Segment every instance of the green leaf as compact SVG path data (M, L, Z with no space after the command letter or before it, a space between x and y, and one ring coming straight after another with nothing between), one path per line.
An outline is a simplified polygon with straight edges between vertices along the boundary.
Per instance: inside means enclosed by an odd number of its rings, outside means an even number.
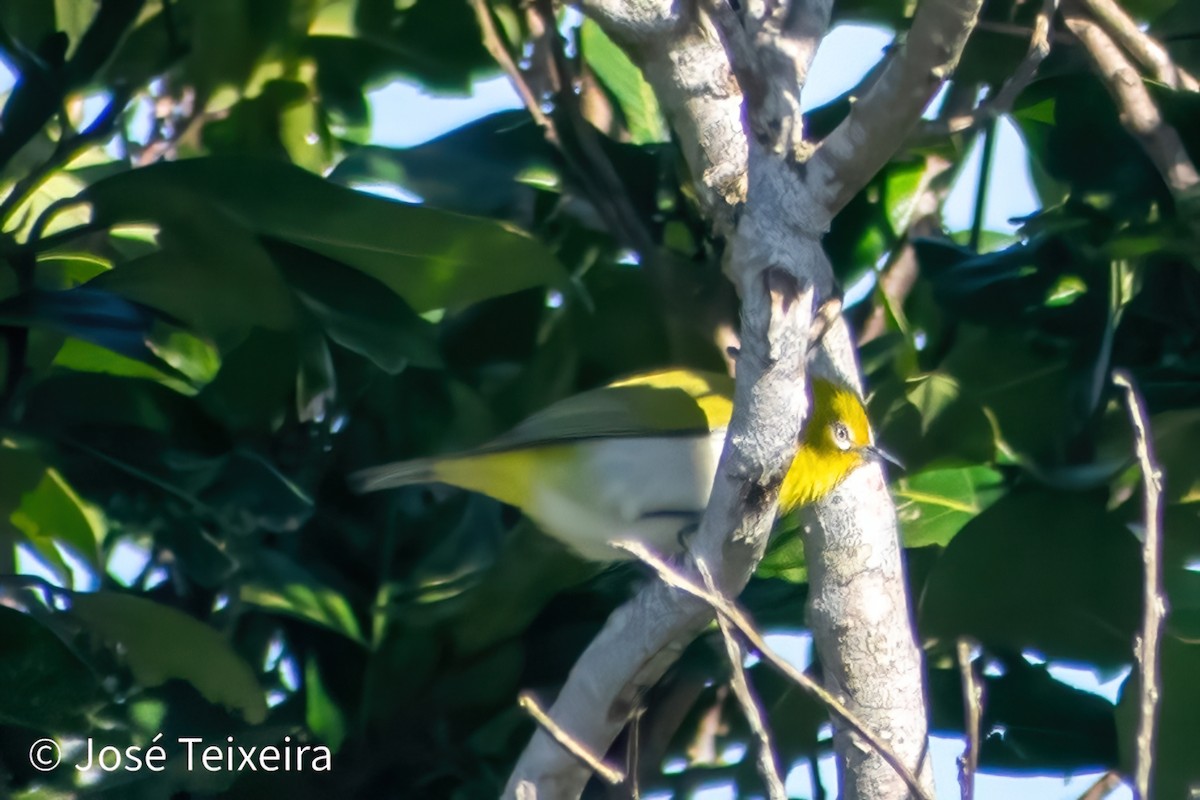
M643 76L641 71L630 59L603 31L592 19L585 19L579 30L581 53L602 83L616 98L624 117L634 144L648 144L668 141L669 134L653 90Z
M1030 488L1012 491L968 522L951 541L930 574L918 614L923 635L948 640L968 634L990 647L1038 651L1048 658L1089 662L1108 668L1128 663L1140 608L1141 575L1139 543L1115 515L1105 510L1105 494L1081 494Z
M972 519L998 499L1003 492L1003 477L997 470L982 466L954 469L928 470L901 478L892 491L897 503L897 510L905 547L920 547L934 544L944 546Z
M1192 408L1169 411L1153 416L1150 422L1156 457L1165 474L1164 498L1171 503L1200 503L1200 461L1195 457L1200 444L1200 409Z
M918 376L902 383L892 380L883 383L869 400L872 416L879 421L878 438L912 473L930 467L962 466L992 461L995 452L993 428L976 398L965 395L956 379L944 373L934 372Z
M1200 561L1200 504L1168 507L1164 512L1164 540L1161 566L1169 611L1166 622L1168 631L1186 641L1200 641L1200 572L1195 568Z
M319 740L328 745L333 752L338 752L347 735L346 722L341 709L335 699L330 696L322 680L316 659L311 657L306 661L304 682L306 702L306 724Z
M27 449L21 448L11 441L0 439L0 475L4 476L0 483L0 542L8 547L7 539L20 535L19 529L11 526L10 516L20 507L25 495L35 490L46 475L46 466L38 455Z
M88 724L84 716L89 707L99 702L101 695L96 677L84 662L52 632L31 616L0 605L0 682L7 687L20 687L19 691L0 692L0 719L6 723L52 732L86 729Z
M96 570L100 569L99 548L106 534L106 523L100 512L81 499L55 469L48 469L35 489L23 497L20 505L12 514L10 522L19 529L42 551L56 542L66 546Z
M884 197L887 215L893 233L897 236L903 236L911 223L916 206L916 202L926 185L926 161L923 159L915 161L891 163L886 169L884 177Z
M113 293L92 288L81 287L64 291L49 292L35 289L0 302L0 324L41 327L75 337L151 367L153 372L179 379L185 378L155 352L149 343L168 323L151 309Z
M54 357L53 366L83 372L94 372L123 377L138 378L153 380L185 395L194 395L198 390L192 382L182 379L175 371L165 372L141 361L129 358L89 342L68 337Z
M314 501L304 490L279 471L277 467L261 456L247 448L237 448L230 454L221 456L216 462L220 467L215 477L199 491L200 498L208 505L221 511L223 518L231 529L248 531L259 530L286 533L297 531L313 515ZM208 465L201 463L197 465L203 473ZM180 465L183 459L176 459L175 465Z
M325 420L330 407L337 399L337 384L332 357L327 341L317 325L302 326L299 348L299 366L296 377L296 403L297 419L303 423Z
M95 8L90 4L83 4L67 0L54 0L54 5L57 29L66 33L71 43L68 53L68 58L78 46L80 40L89 26L95 14Z
M277 332L255 328L239 346L224 356L220 370L215 377L198 395L198 400L215 416L223 420L232 429L271 429L286 415L296 389L296 378L299 366L298 335L295 331Z
M288 160L314 173L321 174L331 166L331 153L328 134L314 99L312 89L305 83L293 80L271 80L264 85L256 96L242 99L230 109L224 118L210 122L203 127L204 146L214 155L251 153Z
M290 559L278 553L265 550L259 553L253 578L243 584L240 595L242 601L271 611L277 611L336 632L356 642L363 643L360 627L351 607L346 598Z
M563 284L566 275L551 253L531 237L503 224L395 202L349 190L290 165L249 158L206 158L163 163L122 173L94 184L83 194L94 204L96 221L106 225L131 221L163 220L164 196L177 198L193 214L210 205L255 234L268 235L344 263L370 275L399 294L418 312L466 305L485 298L545 284ZM227 285L220 285L223 299L234 301L231 313L261 302L252 297L237 298ZM191 258L197 261L216 256L213 242L192 240ZM243 271L246 267L236 259L221 269ZM251 310L238 319L259 317L262 313ZM221 282L204 287L211 293ZM243 281L231 275L232 286ZM186 215L175 220L177 226L187 219Z
M403 300L376 280L339 262L301 248L281 243L267 242L267 246L303 304L314 316L331 340L342 346L369 359L387 373L396 374L408 366L435 368L443 366L436 344L434 327L416 314Z
M1018 654L988 652L985 660L992 668L979 677L984 694L982 730L988 733L981 740L981 767L988 771L1020 771L1025 774L1074 772L1116 764L1117 736L1113 705L1105 698L1056 680L1046 664L1031 664ZM964 721L963 690L959 669L929 669L929 687L934 729L961 735Z
M559 158L527 111L502 111L471 122L430 141L409 148L359 147L347 155L330 174L330 179L345 186L390 184L414 193L430 207L528 225L533 225L540 193L560 186Z
M1026 337L1016 334L990 332L980 328L961 326L954 348L942 363L942 370L957 380L965 396L987 409L996 424L1000 438L1019 455L1040 458L1055 458L1063 440L1071 436L1074 411L1070 364L1064 355L1033 345Z
M254 326L272 331L290 330L296 323L297 302L278 270L251 231L232 213L180 180L154 174L140 179L141 173L157 171L152 167L125 172L99 182L86 190L95 206L96 221L106 225L153 222L159 225L160 250L129 260L92 280L87 286L114 292L143 305L159 309L215 343L222 355L242 344ZM123 192L148 192L141 198L124 197Z
M151 688L172 679L189 681L208 701L237 711L251 724L262 724L267 712L265 696L251 668L230 646L226 639L211 627L178 610L135 596L110 592L73 595L72 611L91 631L111 647L119 649L140 685Z

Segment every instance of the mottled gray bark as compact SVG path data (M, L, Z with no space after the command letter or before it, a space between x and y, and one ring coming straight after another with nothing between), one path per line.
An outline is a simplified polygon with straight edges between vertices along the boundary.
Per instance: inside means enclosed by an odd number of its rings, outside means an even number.
M651 82L679 140L706 214L728 242L726 270L742 296L742 336L733 419L708 510L692 546L713 569L715 582L732 597L742 590L761 558L775 516L779 481L792 457L805 413L806 352L813 306L831 295L834 274L819 241L836 213L894 153L955 64L978 13L982 0L923 0L906 42L840 126L822 144L805 142L797 110L805 76L829 17L830 0L799 0L789 3L744 2L741 17L721 0L584 0L581 7L627 50ZM811 578L809 620L829 685L932 788L921 655L912 630L895 511L878 466L858 470L812 514L806 546ZM621 730L642 691L653 684L711 619L711 611L697 600L654 583L616 612L578 661L550 713L558 724L595 752L603 753ZM576 798L589 777L588 770L539 730L513 770L506 797ZM845 798L901 798L908 794L903 782L879 755L844 730L835 736ZM840 319L824 337L811 369L857 387L860 381L849 331Z

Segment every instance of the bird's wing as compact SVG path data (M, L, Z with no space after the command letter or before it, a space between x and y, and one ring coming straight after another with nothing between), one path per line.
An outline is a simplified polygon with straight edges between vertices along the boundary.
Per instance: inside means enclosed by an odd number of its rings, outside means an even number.
M532 415L510 431L480 448L479 452L494 452L582 440L645 436L696 435L727 426L732 406L733 381L728 376L692 370L669 370L637 375L560 401Z

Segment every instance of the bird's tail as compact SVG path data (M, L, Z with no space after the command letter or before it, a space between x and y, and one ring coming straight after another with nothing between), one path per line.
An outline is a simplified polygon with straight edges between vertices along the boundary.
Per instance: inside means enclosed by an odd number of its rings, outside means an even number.
M357 493L365 493L408 485L437 482L436 459L426 458L391 463L365 469L352 473L347 479L352 490Z

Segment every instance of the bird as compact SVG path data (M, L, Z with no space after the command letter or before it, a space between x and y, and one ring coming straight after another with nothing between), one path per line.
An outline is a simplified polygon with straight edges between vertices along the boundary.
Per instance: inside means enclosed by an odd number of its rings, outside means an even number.
M707 504L732 411L733 380L726 375L685 369L667 369L635 375L554 403L490 442L466 452L395 462L360 470L349 477L351 489L363 493L416 484L440 483L483 494L521 510L542 530L585 559L602 563L632 558L609 542L631 538L667 555L682 549L682 532L695 528ZM863 402L855 389L823 378L811 380L812 401L796 454L781 485L779 505L781 515L823 498L857 467L872 461L897 461L877 445Z

